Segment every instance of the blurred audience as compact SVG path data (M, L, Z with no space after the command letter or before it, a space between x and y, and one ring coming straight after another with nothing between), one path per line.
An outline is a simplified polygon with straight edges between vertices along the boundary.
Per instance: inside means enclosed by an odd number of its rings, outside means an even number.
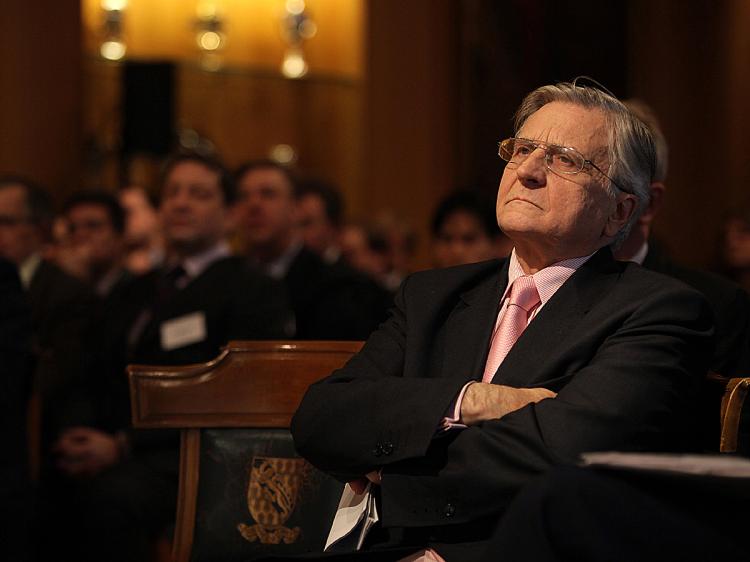
M155 267L160 266L164 258L164 243L157 210L154 203L144 188L137 186L130 186L119 190L119 201L125 213L125 267L133 273L138 274L146 273Z
M159 210L167 248L164 266L134 280L122 291L102 329L104 336L101 370L84 389L94 406L95 418L67 429L57 442L58 468L68 479L49 493L53 508L47 513L46 526L55 526L58 541L50 540L51 551L43 553L56 559L99 560L105 551L108 560L147 561L151 542L174 518L177 486L178 444L175 433L163 431L133 431L130 427L129 394L124 369L128 363L183 364L212 360L229 339L288 338L291 319L282 287L251 267L244 258L231 256L224 237L226 220L235 192L230 175L215 161L196 155L179 155L168 162L164 172Z
M328 265L314 252L304 246L302 235L299 231L295 193L296 187L295 180L286 168L272 161L258 161L245 164L237 172L238 199L235 208L235 225L239 232L247 256L273 278L283 281L286 285L295 315L297 337L301 339L337 339L352 340L365 339L385 316L389 298L373 282L342 264Z
M499 228L495 214L495 208L491 201L483 201L477 193L466 191L458 191L449 195L439 203L433 216L432 227L432 237L433 260L435 267L447 267L509 256L512 249L512 244Z

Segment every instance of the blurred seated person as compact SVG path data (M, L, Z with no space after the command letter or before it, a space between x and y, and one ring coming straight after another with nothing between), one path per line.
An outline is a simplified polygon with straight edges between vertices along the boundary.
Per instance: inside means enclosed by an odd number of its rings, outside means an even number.
M722 242L720 250L721 272L739 284L746 290L750 290L750 217L749 206L745 205L735 210L727 216L724 222L722 236Z
M57 262L62 268L91 286L99 297L104 299L116 293L132 278L132 274L124 267L124 212L117 199L111 194L101 191L81 191L71 196L64 204L63 214L67 228L67 235L62 246L57 253Z
M55 264L43 258L42 254L48 241L53 212L51 200L47 192L29 180L18 177L0 177L0 256L16 264L31 310L34 361L34 391L41 401L43 441L54 433L63 415L58 402L59 395L86 375L93 362L93 353L97 346L93 336L93 320L98 307L95 296L85 284L64 272Z
M23 291L15 264L0 257L0 444L0 506L0 527L0 559L10 561L25 561L29 549L30 527L33 499L28 462L27 435L27 408L31 385L31 313ZM0 232L8 226L2 219L7 217L0 215Z
M509 240L498 227L494 207L490 202L484 202L477 193L466 191L458 191L451 194L440 202L433 216L432 226L434 266L440 268L479 262L495 258L507 257L513 248Z
M59 470L68 477L57 500L57 508L75 514L70 526L61 525L61 534L72 559L99 560L105 551L108 560L147 560L150 538L161 532L174 517L177 491L178 435L167 431L133 431L130 427L130 406L125 366L130 363L169 365L205 362L215 358L224 344L233 339L274 339L288 337L291 318L282 286L253 268L244 258L231 256L224 237L226 220L234 197L234 186L229 174L216 160L186 153L170 159L164 169L159 210L167 248L164 266L134 280L120 295L120 301L102 329L106 333L102 371L91 382L88 390L99 411L91 424L72 427L62 434L56 446ZM54 549L61 545L52 541Z
M295 194L296 186L295 180L287 169L276 162L262 160L245 164L236 172L238 195L235 210L235 224L246 254L251 261L273 278L283 281L288 291L296 321L296 336L300 339L335 339L352 340L365 339L385 317L388 304L388 296L370 280L343 264L328 265L314 252L304 246L298 223Z
M297 206L298 226L305 246L317 254L328 264L333 264L341 260L340 232L343 215L343 202L340 192L332 186L317 180L307 180L302 182L296 192Z
M146 273L155 267L160 266L164 258L164 243L157 210L153 201L145 189L138 186L129 186L119 190L119 201L125 213L125 267L135 274Z
M672 261L651 236L653 223L664 203L668 165L668 144L652 109L640 100L629 100L624 103L634 115L650 128L655 139L656 157L655 171L650 183L650 197L648 203L625 240L615 254L616 259L633 261L647 268L676 278L701 292L710 304L715 317L716 343L710 369L728 377L746 375L750 370L750 299L745 291L715 274L685 267ZM700 448L710 451L718 451L720 420L716 414L722 393L720 386L709 382L703 382L701 411L696 413Z
M627 238L616 252L617 259L634 261L649 269L675 277L703 293L711 306L716 318L716 349L710 369L727 376L746 375L750 368L750 300L746 292L736 285L711 273L685 267L672 261L651 237L652 226L664 203L666 192L666 181L668 169L668 145L653 110L642 101L630 100L624 103L639 119L647 125L654 135L657 158L655 172L650 185L650 200Z

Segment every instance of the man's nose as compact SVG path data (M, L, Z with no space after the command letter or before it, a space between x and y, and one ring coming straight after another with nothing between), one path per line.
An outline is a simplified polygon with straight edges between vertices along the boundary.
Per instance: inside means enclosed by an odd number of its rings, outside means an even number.
M546 153L542 148L537 148L534 152L527 157L517 168L516 172L519 179L524 186L530 188L537 188L546 185L547 170L546 159Z

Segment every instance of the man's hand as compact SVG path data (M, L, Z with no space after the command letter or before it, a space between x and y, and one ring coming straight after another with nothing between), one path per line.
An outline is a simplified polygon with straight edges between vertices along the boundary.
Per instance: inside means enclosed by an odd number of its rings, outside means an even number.
M543 388L517 388L501 385L477 382L468 386L461 403L460 422L467 425L473 425L485 420L498 419L531 403L535 403L548 398L555 398L556 392Z
M54 450L59 456L57 464L61 470L71 476L92 476L117 463L121 456L121 448L115 436L92 428L82 427L76 427L67 430L63 433L55 445Z
M372 483L378 486L381 482L381 476L380 471L373 471L365 475L365 477L349 482L349 484L352 489L356 494L360 494L364 493L368 483Z

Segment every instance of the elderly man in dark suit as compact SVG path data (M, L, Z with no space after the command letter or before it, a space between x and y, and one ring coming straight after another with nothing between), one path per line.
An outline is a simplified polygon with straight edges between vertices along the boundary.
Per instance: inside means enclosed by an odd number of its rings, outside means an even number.
M511 498L526 481L555 465L575 461L581 452L606 449L660 450L686 447L688 420L712 351L713 320L704 298L685 285L632 264L615 262L610 248L623 239L646 202L655 160L652 133L613 96L591 87L565 83L538 88L526 97L517 114L515 137L500 143L500 155L507 163L499 187L497 213L500 226L515 244L510 259L413 274L401 287L392 317L344 368L310 387L292 423L297 449L315 465L349 484L343 502L362 492L374 495L379 521L364 539L364 550L386 549L384 560L410 554L412 560L475 560ZM328 542L346 543L350 526L337 517Z

